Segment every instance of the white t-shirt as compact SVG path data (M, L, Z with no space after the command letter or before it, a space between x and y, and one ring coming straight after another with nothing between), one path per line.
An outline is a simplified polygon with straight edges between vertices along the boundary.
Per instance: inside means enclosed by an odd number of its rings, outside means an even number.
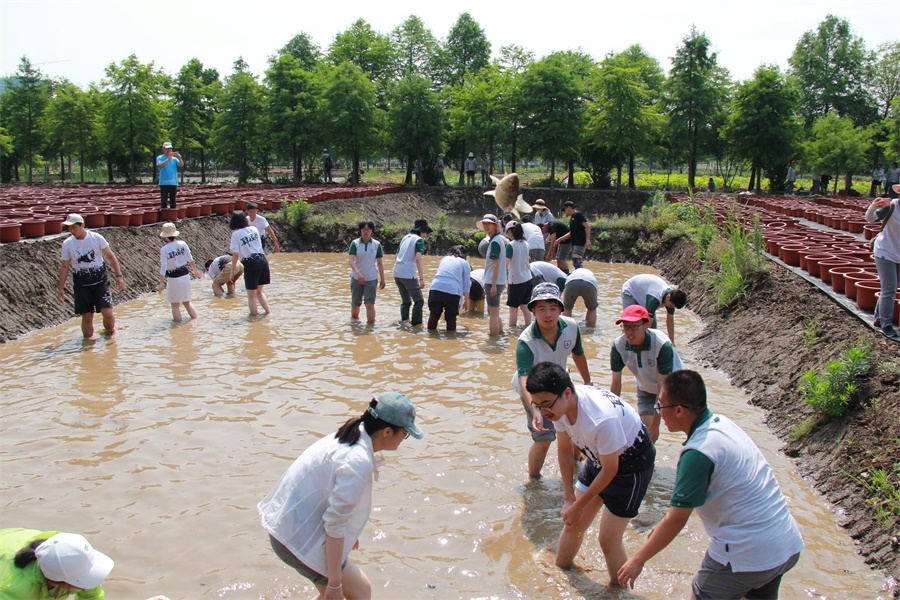
M107 240L101 235L91 231L86 231L86 235L83 239L79 240L72 234L63 241L61 253L62 260L70 260L70 269L72 270L74 283L81 286L89 286L105 282L107 278L102 251L109 246Z
M215 279L227 265L231 263L232 259L231 255L223 255L213 260L208 270L208 274L211 279Z
M244 259L254 254L264 254L259 231L254 227L250 226L234 231L231 238L230 251L240 253L240 257Z
M533 249L544 250L545 247L543 234L539 226L532 223L522 223L522 225L526 241L530 250Z
M176 272L185 271L175 276L181 276L190 272L186 270L189 263L194 261L187 243L182 240L176 240L166 244L161 248L160 255L160 275L164 276L169 272Z
M636 411L628 404L607 390L587 386L575 385L578 402L578 416L575 424L570 424L567 417L563 415L559 420L554 422L556 429L567 433L575 446L582 450L590 458L598 462L600 455L620 453L630 447L641 430L642 423Z
M267 235L266 228L270 226L266 218L259 214L257 214L256 218L251 221L248 219L250 227L256 227L260 234L261 238L265 238Z
M598 288L598 282L594 274L588 268L578 268L571 272L567 277L567 282L570 282L580 280L589 282L594 288Z

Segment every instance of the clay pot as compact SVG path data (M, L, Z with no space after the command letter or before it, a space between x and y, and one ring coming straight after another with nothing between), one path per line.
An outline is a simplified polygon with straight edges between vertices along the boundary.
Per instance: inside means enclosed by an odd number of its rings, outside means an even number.
M104 212L94 212L90 213L85 213L82 215L84 219L86 228L98 228L107 226L108 220L108 215Z
M844 267L834 267L830 269L832 290L837 293L843 294L845 291L845 286L844 273L858 273L862 272L860 268L853 266L846 266Z
M876 304L876 292L880 292L881 286L880 281L876 280L861 280L855 284L857 294L856 301L859 308L864 311L874 311Z
M131 219L131 214L123 211L116 211L108 214L108 226L113 227L118 227L129 226Z
M21 236L27 238L38 238L45 235L45 221L41 219L32 218L34 219L29 219L20 221L21 227Z
M200 216L208 216L212 215L213 207L212 203L205 202L200 205Z
M273 210L280 210L282 206L282 202L284 202L280 199L272 199L270 209Z
M187 208L184 206L182 206L177 208L178 220L186 218Z
M820 262L834 259L834 255L829 253L824 253L820 254L809 254L806 258L809 276L820 277L821 275L820 266Z
M62 233L63 224L62 224L65 219L59 216L49 216L44 219L45 221L45 235L54 235Z
M828 285L832 284L830 269L843 266L854 266L850 262L843 259L835 258L836 259L825 261L820 261L819 265L820 271L820 278L822 282Z
M143 214L143 225L155 224L158 220L158 216L159 212L155 207L148 209L144 209Z
M848 223L848 232L855 234L859 234L864 232L864 227L867 222L863 220L850 220Z
M858 282L863 281L878 281L878 277L877 274L862 271L858 273L844 273L845 288L844 292L848 299L855 300L857 299L857 291L856 287Z
M806 245L785 245L780 248L779 253L782 261L791 266L796 267L800 267L800 260L799 251L808 249Z
M179 209L166 208L164 209L160 209L158 217L161 221L166 222L175 222L178 218L178 213Z
M228 214L229 210L229 202L217 202L212 205L212 213L219 215L223 215Z
M143 218L144 212L141 208L140 210L133 210L129 211L129 226L141 226L143 223Z
M243 200L235 200L234 203L234 210L246 210L247 206L247 202Z
M195 218L200 216L201 212L201 206L198 204L189 204L185 206L186 214L186 218Z
M19 222L11 221L0 221L0 243L11 243L18 242L21 238L21 225Z

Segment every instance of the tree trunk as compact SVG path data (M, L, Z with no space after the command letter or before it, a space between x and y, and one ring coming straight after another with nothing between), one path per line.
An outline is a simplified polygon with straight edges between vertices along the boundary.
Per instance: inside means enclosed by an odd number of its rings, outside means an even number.
M63 153L61 150L60 155L60 163L61 171L60 180L61 182L65 182L65 176L66 172L65 163L65 158Z
M632 190L636 190L634 169L635 165L635 159L634 154L629 154L629 170L628 189Z
M552 197L555 187L555 158L552 158L550 164L551 166L549 190Z
M297 145L295 141L292 145L292 179L294 186L298 185L300 180L299 175L299 162L297 154Z
M108 180L109 184L114 182L113 171L113 164L111 159L107 157L107 162Z
M412 155L408 155L407 158L406 172L404 181L405 185L411 185L413 182L413 160Z
M568 164L568 188L573 189L575 184L574 183L574 159L569 159Z
M516 167L517 153L516 155L517 147L517 137L515 134L515 128L518 124L514 122L514 132L512 136L511 149L511 172L516 172Z
M845 186L845 190L849 197L849 193L852 188L852 178L853 174L852 170L848 170L845 176L845 180L844 184Z
M206 183L205 159L204 153L204 149L202 146L200 149L200 155L201 177L201 183Z
M623 161L621 155L617 161L617 173L616 190L621 192L622 171Z
M352 171L350 179L351 185L359 185L359 152L355 150L352 153Z
M80 177L80 181L83 185L84 181L84 153L85 152L81 151L79 157Z

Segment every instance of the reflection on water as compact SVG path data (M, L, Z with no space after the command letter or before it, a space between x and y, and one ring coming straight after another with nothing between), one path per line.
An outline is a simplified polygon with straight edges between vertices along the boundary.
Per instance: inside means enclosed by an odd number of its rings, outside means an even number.
M577 562L584 568L565 574L554 567L552 554L560 528L561 488L555 461L549 461L542 481L526 481L525 458L530 443L521 406L509 387L517 327L499 340L489 339L484 316L461 316L459 333L430 333L398 323L399 296L392 285L378 295L378 322L371 326L349 320L349 277L344 255L283 254L272 257L274 282L267 289L274 315L248 319L245 296L213 298L208 279L194 283L198 321L172 325L169 305L156 293L116 307L120 330L114 338L83 342L76 319L2 346L2 525L80 531L118 563L106 587L110 598L143 598L160 593L175 598L280 598L313 596L312 588L279 562L270 549L254 508L292 460L310 444L361 411L373 391L396 389L415 400L426 438L406 441L389 461L375 487L375 509L355 557L372 581L376 598L563 597L688 597L690 579L707 545L700 521L693 518L683 534L646 567L634 595L605 588L606 572L593 531ZM884 578L868 571L822 500L801 480L742 392L729 386L723 374L700 369L708 381L713 407L737 420L759 444L775 468L808 545L799 565L785 577L783 597L878 597ZM646 267L590 263L602 285L597 328L585 332L585 346L595 383L609 385L608 359L622 282ZM641 513L626 533L626 546L634 552L667 508L682 437L662 433L656 473ZM679 340L688 340L700 331L697 316L680 310L676 319ZM426 272L434 274L439 257L426 257ZM634 402L634 386L626 376L625 397ZM691 350L679 348L691 368Z

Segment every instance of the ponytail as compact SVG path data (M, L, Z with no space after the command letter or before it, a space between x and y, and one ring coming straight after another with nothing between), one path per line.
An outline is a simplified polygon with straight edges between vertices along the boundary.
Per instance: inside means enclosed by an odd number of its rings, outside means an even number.
M47 541L47 539L39 539L33 541L27 546L17 552L14 558L14 564L16 568L23 569L36 559L35 550L43 543Z
M367 409L360 417L354 417L347 420L338 430L335 435L340 443L352 446L356 444L360 438L359 425L363 424L366 433L370 436L382 429L389 428L396 428L396 426L372 415ZM376 409L378 402L374 397L369 404L369 408Z

